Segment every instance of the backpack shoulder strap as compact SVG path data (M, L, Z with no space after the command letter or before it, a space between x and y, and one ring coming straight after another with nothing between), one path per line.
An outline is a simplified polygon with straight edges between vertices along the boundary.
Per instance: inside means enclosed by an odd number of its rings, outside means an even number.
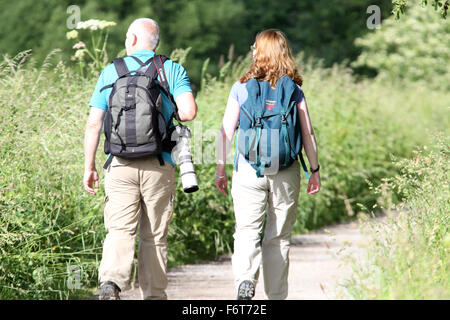
M296 84L287 76L283 76L277 84L277 103L281 103L282 117L282 126L281 130L284 137L285 148L287 148L287 150L291 150L290 142L289 133L287 129L287 123L286 118L293 108L296 108L296 103L293 101L291 101L292 96L294 93ZM307 180L309 178L309 174L302 154L302 150L301 148L298 157ZM286 157L285 161L288 161L286 152Z
M285 115L289 114L292 109L291 99L293 94L295 90L295 84L290 77L289 77L285 75L286 76L284 76L278 80L276 90L277 88L277 94L276 103L280 103L280 109Z
M146 71L145 74L154 80L159 75L159 82L161 87L163 91L169 99L174 110L174 116L177 121L181 123L178 113L178 109L175 101L170 91L170 90L163 64L168 58L162 55L156 55L152 58L152 62Z
M293 90L290 80L287 76L284 76L278 80L276 84L276 103L280 111L281 121L280 138L284 143L284 166L288 165L291 159L291 154L292 150L291 145L291 137L289 131L288 126L288 119L287 117L294 105L291 102L291 97ZM291 125L289 128L293 128Z
M168 58L162 55L157 55L153 57L153 62L156 68L162 87L170 94L170 90L163 64L167 59Z
M125 63L124 58L117 58L113 60L113 63L118 74L119 78L123 76L129 72L128 68Z
M258 107L261 102L261 95L262 93L260 84L258 80L254 78L250 78L252 79L249 79L246 85L246 89L248 93L248 100L250 104L250 105ZM256 111L258 110L254 110L252 111Z
M113 63L119 78L123 76L129 72L129 71L124 61L124 58L117 58L112 61L112 63ZM112 88L114 85L114 81L112 84L106 85L100 89L100 92L109 88Z
M159 55L155 55L144 63L144 65L150 64L146 71L145 75L153 79L157 77L155 76L160 76L160 83L163 87L165 90L169 92L169 88L167 80L165 73L163 64L167 59L167 57ZM160 75L162 74L163 76Z

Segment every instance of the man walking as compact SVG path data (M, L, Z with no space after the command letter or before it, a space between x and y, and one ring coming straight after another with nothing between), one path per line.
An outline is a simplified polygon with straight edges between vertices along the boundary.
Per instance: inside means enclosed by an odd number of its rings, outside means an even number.
M128 285L133 263L137 230L139 225L138 276L142 299L168 299L165 292L167 285L167 231L172 216L176 182L176 170L170 152L163 152L158 155L135 159L114 156L105 170L105 196L104 218L107 234L103 246L103 253L99 270L100 300L119 299L119 292ZM84 189L93 195L97 194L94 190L100 185L95 163L95 156L104 119L113 85L119 77L117 69L114 64L110 64L102 71L90 101L91 108L86 127L84 146L85 156ZM153 19L142 18L134 21L127 31L125 45L128 57L123 60L128 70L133 71L143 67L142 62L151 61L159 42L159 26ZM186 71L182 66L168 59L163 64L164 80L159 74L157 79L166 81L170 93L173 97L178 108L178 115L181 121L189 121L195 119L197 107ZM174 114L174 109L167 95L161 93L161 110L166 126L171 125ZM140 120L136 117L135 124Z

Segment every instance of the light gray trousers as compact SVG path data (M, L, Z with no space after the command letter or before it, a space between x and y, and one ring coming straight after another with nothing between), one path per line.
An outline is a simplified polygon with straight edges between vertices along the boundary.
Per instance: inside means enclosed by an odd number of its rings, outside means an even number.
M266 299L286 299L288 292L289 252L291 231L296 220L300 181L300 167L297 161L288 168L280 171L274 175L265 176L261 178L256 177L256 172L247 162L240 162L237 169L233 173L231 193L233 200L236 223L234 237L234 252L232 258L232 265L236 289L243 280L250 280L256 285L258 279L260 265L262 261L263 276ZM261 233L265 218L266 222L263 239L261 244Z

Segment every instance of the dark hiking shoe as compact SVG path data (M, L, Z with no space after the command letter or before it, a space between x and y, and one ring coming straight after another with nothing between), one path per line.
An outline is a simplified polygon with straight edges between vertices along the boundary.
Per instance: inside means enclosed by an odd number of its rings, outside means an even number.
M253 297L255 293L255 288L252 282L247 280L245 280L239 285L237 301L238 300L251 300Z
M107 280L100 288L99 300L120 300L119 295L120 289L114 282L108 281Z

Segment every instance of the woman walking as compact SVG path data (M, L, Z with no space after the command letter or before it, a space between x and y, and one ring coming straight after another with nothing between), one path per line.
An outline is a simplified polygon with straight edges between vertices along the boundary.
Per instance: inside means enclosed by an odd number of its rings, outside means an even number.
M226 158L235 132L238 126L231 191L235 216L234 251L232 258L232 267L239 301L253 299L261 262L262 262L265 295L267 299L286 299L288 292L288 276L290 239L292 228L296 220L300 181L300 167L297 159L303 147L309 161L311 173L307 189L308 194L318 193L320 186L319 166L316 143L305 99L301 87L302 79L297 70L285 35L281 31L272 29L259 32L252 47L253 53L253 62L248 71L232 87L224 115L218 147L216 186L220 192L227 194L227 179L225 170ZM262 241L260 234L265 222L264 233Z

